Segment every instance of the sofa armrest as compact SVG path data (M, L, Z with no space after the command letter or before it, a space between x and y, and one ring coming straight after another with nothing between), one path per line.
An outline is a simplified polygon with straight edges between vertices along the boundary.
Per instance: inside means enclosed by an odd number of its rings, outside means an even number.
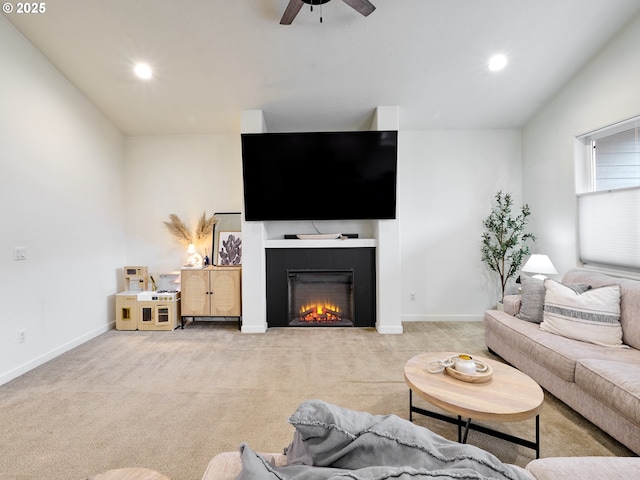
M230 452L223 452L215 455L209 463L201 480L235 480L242 470L241 456L239 451L234 451ZM286 455L275 453L259 453L277 466L286 465Z
M568 479L595 480L623 480L640 477L640 458L634 457L552 457L536 459L529 463L526 468L537 480L564 480Z
M503 304L504 312L510 315L515 316L520 311L521 303L521 295L506 295L503 299Z

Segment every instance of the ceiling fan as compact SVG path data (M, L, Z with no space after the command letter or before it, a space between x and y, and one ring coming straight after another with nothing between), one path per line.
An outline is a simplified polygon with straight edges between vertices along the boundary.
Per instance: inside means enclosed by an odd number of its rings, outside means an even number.
M323 5L331 0L290 0L288 5L280 22L283 25L290 25L293 21L304 4L311 5L311 9L315 5ZM367 0L342 0L347 4L364 16L367 16L373 12L377 8Z

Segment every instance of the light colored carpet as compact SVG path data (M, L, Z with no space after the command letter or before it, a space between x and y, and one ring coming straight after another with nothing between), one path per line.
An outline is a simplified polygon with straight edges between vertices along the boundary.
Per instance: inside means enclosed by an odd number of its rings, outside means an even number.
M302 400L317 398L353 409L408 418L408 389L403 379L403 366L410 357L425 351L457 351L490 356L484 344L482 322L440 322L406 323L404 335L381 335L372 329L336 328L282 328L255 335L240 334L235 323L199 322L173 332L111 331L0 387L0 479L33 479L64 480L81 479L109 469L138 466L158 470L174 480L200 480L211 457L220 452L234 450L244 441L257 451L280 451L290 442L294 430L286 421ZM632 453L547 393L541 417L541 456L617 455L629 457ZM471 431L468 442L487 449L506 462L525 466L534 456L534 451ZM451 439L456 439L456 426L417 415L415 422ZM533 439L534 420L497 426L509 433Z

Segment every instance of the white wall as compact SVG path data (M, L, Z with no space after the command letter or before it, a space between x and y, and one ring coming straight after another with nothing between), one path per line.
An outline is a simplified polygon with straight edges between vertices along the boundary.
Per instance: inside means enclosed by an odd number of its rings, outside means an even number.
M152 272L175 270L184 262L183 248L170 237L161 222L175 212L193 226L201 212L241 210L240 135L123 138L122 134L5 19L0 17L0 106L0 201L3 207L0 241L0 285L3 295L0 323L0 384L108 329L113 321L113 295L122 288L122 265L147 264ZM573 150L574 136L640 113L640 63L636 52L640 39L640 14L522 130L505 130L400 132L400 214L402 309L403 320L478 319L497 297L497 282L480 261L481 222L489 212L494 193L501 189L513 193L518 205L523 199L532 206L531 230L539 237L533 252L549 254L561 274L577 264ZM17 261L13 259L14 247L27 247L27 260ZM18 331L26 332L26 342L18 343ZM415 301L409 301L409 292L415 292Z
M242 181L240 133L233 135L158 136L126 138L125 194L126 206L127 261L129 265L147 265L151 274L176 271L186 262L186 249L170 235L163 222L173 213L177 214L190 229L194 230L200 216L205 212L209 216L216 212L240 212L242 205ZM204 249L199 252L205 254Z
M481 249L482 222L491 211L495 194L500 190L511 193L517 206L522 204L521 147L520 129L508 130L454 130L401 132L399 140L400 170L400 216L402 267L402 306L403 320L480 320L485 309L495 305L500 295L498 275L489 272L481 261ZM415 301L410 300L410 292L415 292Z
M399 209L401 244L402 320L480 319L484 310L493 305L498 297L497 278L489 274L480 260L480 243L483 219L489 214L494 194L501 189L513 193L516 202L521 202L522 179L520 130L400 131L399 144ZM126 187L127 263L149 265L151 272L178 270L185 260L184 248L171 237L162 223L170 213L177 213L191 228L204 209L209 214L218 211L240 211L242 206L240 134L232 135L137 137L126 138ZM416 301L409 301L410 291L416 292Z
M532 227L539 239L536 243L537 253L547 253L561 276L566 270L579 266L577 251L577 239L576 204L574 180L574 141L576 136L622 120L640 113L640 57L637 52L640 41L640 14L631 20L627 27L566 86L523 130L523 168L524 198L534 211Z
M0 67L3 87L0 91L0 172L3 232L0 239L3 299L0 320L0 384L7 381L110 328L114 318L114 294L122 289L122 266L129 264L148 265L151 272L173 271L184 263L184 249L168 234L162 222L175 212L192 227L202 212L239 211L242 205L240 136L233 135L171 136L126 138L4 18L0 20ZM499 187L520 195L519 132L509 131L400 132L400 197L402 319L476 318L496 297L486 289L486 273L479 261L480 222L488 212L493 194ZM13 261L13 247L27 247L27 260ZM26 342L18 343L19 330L26 332ZM408 302L409 291L416 292L416 302Z
M106 330L113 319L112 295L117 291L117 269L125 261L125 242L122 225L123 203L123 135L72 85L4 18L0 18L0 194L2 233L0 237L0 289L2 293L0 327L0 385L32 368ZM27 259L14 261L14 247L27 247ZM26 335L25 343L18 343L18 332L23 329Z

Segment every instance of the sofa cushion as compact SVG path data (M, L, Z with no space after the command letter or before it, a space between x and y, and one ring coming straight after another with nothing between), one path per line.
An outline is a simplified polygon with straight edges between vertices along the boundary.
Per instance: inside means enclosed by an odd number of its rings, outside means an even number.
M583 293L579 293L567 286L555 281L548 279L544 283L546 291L543 318L540 328L545 331L566 337L603 346L618 347L622 346L622 329L620 321L620 285L605 286L591 289Z
M540 324L543 320L543 311L545 296L544 280L537 278L523 275L520 277L522 286L521 303L519 311L515 316L523 320ZM587 284L567 284L566 286L572 289L578 293L583 293L591 287Z
M583 391L607 405L612 409L636 424L640 424L640 373L640 352L634 351L638 354L636 363L628 362L586 359L580 360L577 365L575 378L576 383Z
M640 349L640 281L624 278L618 278L585 270L574 269L567 272L563 278L563 282L578 283L587 283L594 287L609 285L616 283L620 285L621 289L621 302L620 306L621 316L621 322L623 334L623 342L628 345L636 349Z
M552 457L536 459L529 463L526 468L538 480L550 480L585 479L596 478L600 480L626 480L634 478L640 478L640 458L632 457Z
M613 349L568 338L542 331L537 324L523 321L502 312L492 310L485 312L484 319L486 327L512 347L522 353L529 361L534 362L548 370L553 374L568 382L574 382L576 365L578 360L588 358L599 360L608 360L614 351L617 359L626 362L635 362L640 352L634 349Z
M526 322L499 311L486 311L484 317L486 328L490 330L513 348L520 352L531 361L539 364L550 370L556 375L569 382L574 382L575 359L560 353L554 346L561 338L540 330L538 324ZM565 342L568 340L562 338Z

